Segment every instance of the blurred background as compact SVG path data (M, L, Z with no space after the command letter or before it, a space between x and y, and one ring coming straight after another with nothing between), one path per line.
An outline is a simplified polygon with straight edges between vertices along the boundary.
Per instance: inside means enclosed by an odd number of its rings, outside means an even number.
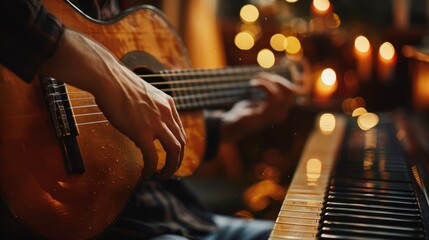
M286 121L262 131L236 144L225 144L221 146L219 155L200 170L188 182L209 207L220 213L250 218L255 217L273 219L277 216L309 132L313 127L316 116L322 113L339 112L349 115L367 112L382 112L400 109L425 116L429 105L429 71L426 47L429 43L429 0L386 0L382 1L364 0L218 0L137 1L130 1L130 6L137 3L151 4L162 10L181 36L186 46L194 68L214 68L239 65L259 65L265 69L279 64L286 58L301 62L310 83L310 95L295 104Z

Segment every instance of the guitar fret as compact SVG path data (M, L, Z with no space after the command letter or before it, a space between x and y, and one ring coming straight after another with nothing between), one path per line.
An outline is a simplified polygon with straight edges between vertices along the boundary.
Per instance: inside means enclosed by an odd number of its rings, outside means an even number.
M177 108L181 110L211 107L209 108L230 106L235 102L245 98L253 97L260 98L265 96L261 93L253 90L249 83L256 73L263 71L280 74L288 78L290 76L289 68L283 67L275 67L268 69L263 69L260 67L243 67L235 67L216 69L202 69L166 70L161 73L164 79L167 80L169 87L161 90L171 92L176 104ZM154 85L160 85L166 83L158 83Z

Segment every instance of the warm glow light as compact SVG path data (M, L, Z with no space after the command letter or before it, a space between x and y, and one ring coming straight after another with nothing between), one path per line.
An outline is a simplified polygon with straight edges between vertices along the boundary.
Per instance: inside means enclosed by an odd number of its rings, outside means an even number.
M257 57L257 61L260 66L265 68L269 68L273 66L275 62L275 58L274 54L271 50L267 49L263 49L258 53Z
M284 47L287 53L290 54L296 54L300 52L301 48L301 44L299 40L299 39L294 36L288 36L290 37L286 37L286 41L284 41Z
M379 118L376 114L372 113L365 113L361 115L360 115L357 120L358 126L363 130L368 130L374 127L378 124L379 120Z
M320 160L315 158L312 158L307 161L306 169L307 181L311 186L312 181L313 182L318 181L318 180L320 177L322 168L322 164Z
M286 2L293 3L297 2L299 0L285 0Z
M329 0L313 0L313 5L317 11L324 12L328 10L330 6L330 4Z
M329 15L325 17L325 22L328 27L333 28L338 28L340 26L341 22L339 16L337 14L333 13L334 14L329 14Z
M270 38L270 44L273 49L277 51L281 51L285 50L285 45L284 43L286 39L284 35L279 33L275 34Z
M363 36L360 36L355 39L355 48L360 52L364 53L369 51L370 46L368 38L367 38Z
M365 100L361 97L357 97L355 98L347 98L343 101L342 106L344 113L352 115L354 110L361 107L362 108L364 108L366 105Z
M323 70L321 74L321 79L324 84L328 86L333 86L335 84L336 80L336 74L334 70L330 68L326 68L328 69Z
M256 183L247 188L243 195L246 205L248 205L251 210L255 211L259 211L267 207L270 203L271 199L283 199L285 194L285 190L277 183L271 180L263 180Z
M386 60L390 60L394 57L395 53L395 49L393 45L392 44L388 42L384 42L380 47L379 50L379 54L382 59Z
M355 109L352 114L352 117L356 117L361 115L368 112L367 111L366 109L362 107L359 107Z
M254 39L253 35L247 32L239 32L235 37L234 42L237 47L242 50L247 50L251 49L254 45L255 40Z
M255 218L254 217L252 213L253 212L251 212L247 210L241 210L236 212L235 211L234 216L236 216L240 218L246 219L250 220Z
M405 130L403 129L399 129L396 135L397 138L402 141L405 137L407 135Z
M314 92L315 90L315 97L324 100L328 99L336 90L338 86L335 73L331 68L327 68L322 71L319 76L315 81Z
M370 129L364 133L364 149L372 149L377 148L378 144L377 129L373 128L371 129ZM374 152L372 151L368 152L365 153L369 153L374 154ZM381 156L380 154L379 156Z
M248 4L242 7L240 11L240 16L243 21L249 23L255 22L258 18L259 16L259 12L257 8L254 5Z
M334 115L329 113L322 114L319 120L319 127L323 134L330 134L334 131L336 124L335 116Z

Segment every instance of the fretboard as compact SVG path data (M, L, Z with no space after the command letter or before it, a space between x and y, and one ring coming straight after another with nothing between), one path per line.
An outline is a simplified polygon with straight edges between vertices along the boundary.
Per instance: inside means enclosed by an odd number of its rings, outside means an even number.
M243 99L263 98L264 94L261 90L251 86L250 80L256 77L259 72L268 72L278 74L292 81L292 76L290 66L278 66L267 69L255 66L249 66L243 67L239 67L232 67L217 69L197 69L175 70L167 70L163 71L158 74L160 81L150 83L170 95L175 99L177 110L203 109L214 108L226 108Z

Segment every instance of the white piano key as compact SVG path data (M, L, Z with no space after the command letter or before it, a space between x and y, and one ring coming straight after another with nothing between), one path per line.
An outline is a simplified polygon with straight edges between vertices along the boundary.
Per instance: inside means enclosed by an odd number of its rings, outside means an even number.
M301 212L289 211L281 210L278 216L285 217L291 217L303 219L319 219L320 217L320 212Z
M281 210L288 211L305 212L321 212L321 207L313 207L305 206L287 205L282 205Z
M292 216L282 217L284 216L278 216L276 220L276 223L282 223L295 225L304 226L308 226L317 227L319 223L319 219L310 219L300 218L296 218Z
M273 230L269 239L310 239L315 239L316 237L316 233L302 232L290 231L288 232L276 230Z

